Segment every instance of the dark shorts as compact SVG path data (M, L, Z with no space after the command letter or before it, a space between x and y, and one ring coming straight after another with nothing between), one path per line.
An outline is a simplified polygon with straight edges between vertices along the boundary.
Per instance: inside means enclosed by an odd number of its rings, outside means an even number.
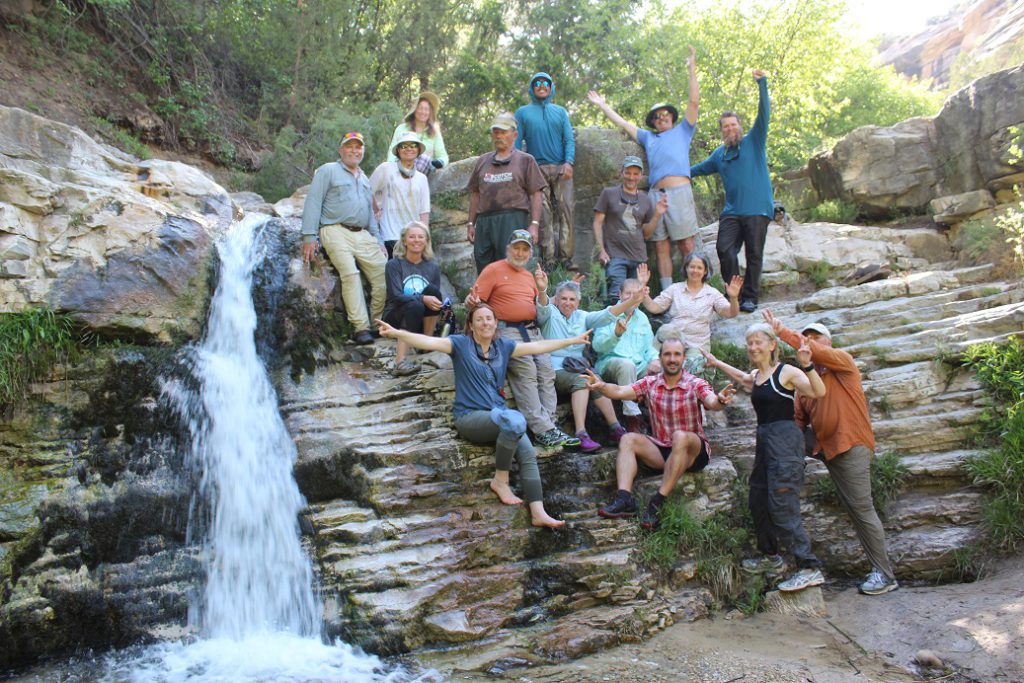
M701 442L701 449L693 464L685 472L701 472L709 463L709 455L706 442L702 439ZM655 444L659 449L665 461L670 457L672 448L670 446L663 446Z

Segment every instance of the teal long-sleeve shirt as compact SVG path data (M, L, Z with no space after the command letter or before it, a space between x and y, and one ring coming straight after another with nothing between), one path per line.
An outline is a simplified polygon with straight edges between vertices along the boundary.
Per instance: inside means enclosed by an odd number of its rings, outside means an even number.
M621 337L615 335L615 325L607 325L594 331L593 347L599 358L595 368L598 374L603 372L609 361L618 358L629 360L636 366L639 375L658 354L653 344L654 334L648 318L642 311L636 310L627 324L626 330Z
M515 112L518 128L518 135L514 143L516 148L522 150L525 141L527 152L534 157L539 165L570 163L574 164L575 146L572 127L567 111L562 107L548 102L525 105Z
M707 159L691 168L691 178L718 173L721 177L725 190L725 204L721 215L749 216L762 215L771 218L774 214L773 194L766 156L767 135L770 117L770 101L767 85L767 76L758 80L759 96L758 114L754 124L736 147L727 147L723 144L716 148Z
M615 317L610 311L610 307L600 311L592 312L577 310L567 319L552 302L545 306L537 305L537 322L545 339L565 339L577 336L589 329L600 328L614 322ZM562 369L563 359L567 357L582 357L584 344L576 344L550 353L553 368L557 370Z

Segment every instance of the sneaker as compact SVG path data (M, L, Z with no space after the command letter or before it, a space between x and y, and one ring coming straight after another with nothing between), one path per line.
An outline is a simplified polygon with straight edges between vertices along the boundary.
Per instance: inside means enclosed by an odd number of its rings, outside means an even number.
M780 583L777 587L779 591L786 592L793 592L805 589L809 587L822 585L824 582L824 578L820 570L816 568L808 568L800 570L788 579Z
M745 300L740 303L740 311L748 313L754 312L757 308L757 303L753 301L749 300Z
M630 493L619 492L611 503L603 508L599 508L598 515L603 518L614 519L632 518L636 516L637 510L635 499Z
M360 330L355 332L352 338L354 343L358 345L365 345L372 344L374 340L372 333L368 330Z
M581 431L576 433L576 437L579 441L579 450L585 453L590 453L598 450L601 448L600 444L592 439L586 431Z
M621 424L611 429L609 437L617 444L621 439L628 432L624 429Z
M647 530L656 530L660 524L660 506L656 505L653 500L648 503L640 523L641 527Z
M623 421L627 432L643 434L646 430L646 426L643 419L642 415L625 415Z
M403 377L414 374L420 370L421 366L417 363L408 359L404 359L399 363L397 364L393 371L395 376Z
M780 573L786 565L783 559L779 554L773 555L765 555L760 557L744 559L741 563L741 570L750 574L775 573Z
M859 592L866 595L880 595L898 589L899 585L895 578L888 578L884 574L877 570L873 570L868 576L864 583L859 586Z
M535 435L535 439L538 444L544 447L552 448L557 447L575 447L580 446L580 440L565 433L556 427L541 434Z

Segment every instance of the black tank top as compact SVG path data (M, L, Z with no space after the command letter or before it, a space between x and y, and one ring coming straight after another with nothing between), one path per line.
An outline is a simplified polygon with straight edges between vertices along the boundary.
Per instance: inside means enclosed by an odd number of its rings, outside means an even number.
M779 421L794 420L794 390L789 390L782 386L780 376L784 364L780 363L767 381L759 385L756 382L757 376L755 375L755 383L751 392L751 402L756 412L758 425Z

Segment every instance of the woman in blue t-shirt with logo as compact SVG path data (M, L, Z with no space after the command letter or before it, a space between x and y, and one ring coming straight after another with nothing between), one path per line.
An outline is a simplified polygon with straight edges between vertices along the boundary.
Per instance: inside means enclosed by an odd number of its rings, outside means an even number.
M429 335L433 333L443 305L443 295L440 288L440 269L433 255L429 228L419 221L412 221L403 228L394 250L394 258L388 261L385 268L386 298L383 320L398 328ZM397 345L394 373L399 376L407 376L419 371L419 364L407 359L408 345L400 340Z
M503 390L509 358L548 353L576 344L589 343L590 331L569 339L518 342L499 336L498 321L491 308L482 302L469 313L466 334L454 334L442 339L395 328L382 320L377 321L380 335L423 350L438 351L451 355L455 377L454 424L459 436L475 443L495 443L496 470L489 487L505 505L518 505L524 501L514 494L509 484L509 472L513 456L518 460L520 482L530 513L532 526L557 528L563 526L565 521L554 519L545 511L542 499L542 488L535 450L526 433L527 427L525 417L518 411L507 407Z

